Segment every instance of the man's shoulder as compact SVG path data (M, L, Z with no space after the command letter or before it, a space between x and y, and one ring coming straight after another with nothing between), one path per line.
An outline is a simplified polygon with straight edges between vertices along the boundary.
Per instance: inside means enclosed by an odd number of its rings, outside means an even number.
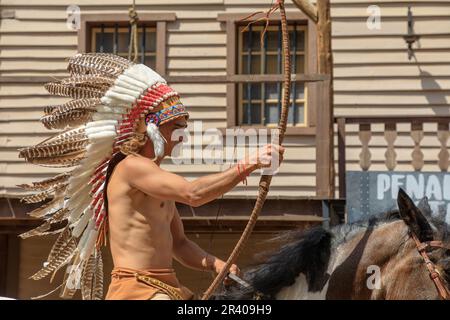
M147 172L153 168L157 169L157 165L150 159L142 156L131 155L129 155L122 161L121 162L121 168L127 175L132 174L142 174L143 172Z

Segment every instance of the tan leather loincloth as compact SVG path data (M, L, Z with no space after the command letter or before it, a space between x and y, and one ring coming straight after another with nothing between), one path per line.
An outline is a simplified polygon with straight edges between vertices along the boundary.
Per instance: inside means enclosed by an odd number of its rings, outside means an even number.
M140 270L136 270L125 268L114 268L111 274L111 283L105 299L108 300L148 300L156 298L162 294L168 295L173 300L188 300L193 299L194 295L189 289L180 284L173 269L162 269Z

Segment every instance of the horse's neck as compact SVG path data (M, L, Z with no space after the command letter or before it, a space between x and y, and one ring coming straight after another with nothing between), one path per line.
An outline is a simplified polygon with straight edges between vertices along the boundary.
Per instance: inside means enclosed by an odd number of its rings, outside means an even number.
M312 291L309 287L308 282L305 275L302 272L296 279L294 284L288 287L285 287L277 293L276 298L278 300L325 300L327 295L328 287L328 280L324 285L320 291ZM338 257L337 251L334 251L331 255L327 270L327 274L329 275L333 273L335 266L335 262Z
M306 277L302 272L296 279L294 284L288 287L284 287L276 296L276 300L326 300L328 292L330 283L330 279L328 279L323 287L320 291L311 291L308 284ZM329 263L327 269L327 275L333 275L337 268L343 264L344 262L348 260L351 253L351 251L341 245L336 248L331 254Z
M363 299L370 298L371 293L367 289L366 279L369 265L376 265L380 262L379 259L385 260L390 246L395 247L397 242L399 242L401 232L397 231L394 239L387 227L381 227L380 230L375 229L362 232L347 242L343 243L332 250L327 270L327 273L330 277L321 290L313 292L309 288L308 283L304 274L300 274L293 285L284 288L276 295L276 299L290 299L294 300L313 299L353 299L351 298ZM381 245L380 241L387 241L386 245Z

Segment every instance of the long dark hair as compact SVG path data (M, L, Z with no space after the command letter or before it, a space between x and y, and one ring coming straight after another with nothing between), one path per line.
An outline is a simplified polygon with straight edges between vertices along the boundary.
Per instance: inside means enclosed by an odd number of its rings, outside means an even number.
M103 193L106 214L108 214L108 204L107 187L112 173L114 169L122 160L126 158L127 155L121 152L118 152L110 161L108 165L107 173L106 174L105 185Z

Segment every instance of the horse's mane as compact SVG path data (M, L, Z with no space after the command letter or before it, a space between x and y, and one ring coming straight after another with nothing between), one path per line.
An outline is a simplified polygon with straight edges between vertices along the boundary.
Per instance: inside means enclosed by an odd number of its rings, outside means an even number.
M346 224L342 224L335 226L331 229L333 236L332 246L335 248L344 243L350 241L353 237L369 228L376 228L380 226L393 221L400 220L400 216L398 210L393 210L385 213L376 214L371 216L364 217L363 219L350 223Z
M375 228L390 222L401 220L400 214L398 210L393 210L373 215L360 220L353 223L337 225L331 229L333 236L333 240L332 244L334 248L352 239L356 235L370 227ZM422 213L423 213L435 232L436 239L445 242L450 241L450 227L445 220L445 213L441 212L434 216L428 204L423 204L418 205Z
M281 234L277 237L267 242L280 242L284 243L275 253L271 252L264 253L261 255L267 259L261 264L254 267L245 273L244 279L254 287L246 289L240 288L236 290L231 289L223 295L215 296L221 299L253 299L254 290L264 294L265 298L273 299L275 294L282 288L294 284L296 277L301 273L305 274L309 287L320 290L326 282L325 275L330 257L332 233L320 227L316 227L305 231L294 230Z
M332 249L350 240L356 235L370 227L375 228L391 222L400 220L398 209L376 216L369 217L361 221L337 226L328 231L321 227L317 227L307 230L295 230L283 233L268 242L280 242L284 243L275 251L263 253L265 261L247 271L243 278L254 288L233 288L222 294L217 295L216 298L223 299L253 299L255 290L263 294L265 298L274 299L275 295L284 287L292 286L299 274L303 273L307 279L309 291L320 291L327 280L327 269ZM433 216L430 209L426 206L420 209L434 229L436 238L446 243L450 241L450 227L441 216ZM446 281L450 284L450 257L445 254L439 257L436 262L443 270Z

